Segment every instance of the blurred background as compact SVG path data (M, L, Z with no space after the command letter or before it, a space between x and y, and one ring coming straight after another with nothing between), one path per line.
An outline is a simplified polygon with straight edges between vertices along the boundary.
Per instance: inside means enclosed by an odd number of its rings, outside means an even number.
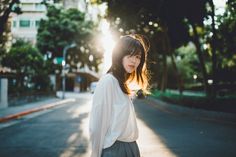
M123 35L138 33L146 36L151 46L148 55L148 67L151 76L150 85L150 95L145 95L135 84L131 86L136 93L131 99L133 101L139 129L139 137L137 141L142 157L210 157L235 157L236 131L236 0L0 0L0 157L89 157L91 150L89 142L89 116L91 108L93 92L99 79L111 67L111 60L112 50L117 40Z
M169 102L185 106L236 113L236 0L127 0L43 0L1 0L0 7L0 75L1 108L22 104L50 97L54 97L58 91L68 91L78 93L89 91L93 91L97 80L106 72L111 64L111 54L113 46L122 35L138 33L145 35L150 41L151 46L148 56L148 66L151 76L150 84L151 96ZM138 96L142 98L142 92L138 91Z

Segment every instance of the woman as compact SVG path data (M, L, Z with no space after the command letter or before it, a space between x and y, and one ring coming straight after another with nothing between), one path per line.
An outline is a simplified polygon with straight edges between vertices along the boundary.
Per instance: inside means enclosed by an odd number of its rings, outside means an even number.
M112 65L108 72L100 79L96 87L93 98L92 109L90 115L90 138L92 146L92 152L91 157L140 157L139 149L136 143L138 136L138 131L133 103L130 98L131 91L127 84L135 81L145 92L148 84L148 78L146 66L146 59L149 46L147 40L140 35L127 35L120 38L113 51L112 56Z

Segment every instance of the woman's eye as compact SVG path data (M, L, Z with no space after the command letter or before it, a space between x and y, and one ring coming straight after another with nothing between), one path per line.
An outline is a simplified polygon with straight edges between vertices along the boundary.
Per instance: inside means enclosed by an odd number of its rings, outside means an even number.
M137 59L141 59L141 56L139 55L136 56Z

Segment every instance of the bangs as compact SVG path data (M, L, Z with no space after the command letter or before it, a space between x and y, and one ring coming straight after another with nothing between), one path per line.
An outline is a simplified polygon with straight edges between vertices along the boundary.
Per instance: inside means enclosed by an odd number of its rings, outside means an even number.
M125 50L125 54L128 55L134 56L135 55L142 55L144 52L143 46L141 44L138 40L134 39L131 37L127 36L127 40L126 40L124 48Z

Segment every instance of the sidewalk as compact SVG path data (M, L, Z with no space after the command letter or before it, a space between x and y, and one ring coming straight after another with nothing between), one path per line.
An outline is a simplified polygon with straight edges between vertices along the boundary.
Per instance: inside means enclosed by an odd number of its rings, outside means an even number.
M213 121L224 122L228 122L236 124L236 114L223 112L206 110L203 109L191 108L178 105L165 102L160 100L153 97L147 97L146 99L151 102L152 102L153 106L162 110L184 116L189 116L193 117L197 119L208 120Z
M3 123L11 120L16 119L23 116L36 112L44 110L55 107L59 105L61 105L70 102L74 101L74 99L64 99L64 100L54 97L56 98L51 98L44 100L39 101L26 104L25 105L15 106L5 108L1 108L0 111L0 123Z

